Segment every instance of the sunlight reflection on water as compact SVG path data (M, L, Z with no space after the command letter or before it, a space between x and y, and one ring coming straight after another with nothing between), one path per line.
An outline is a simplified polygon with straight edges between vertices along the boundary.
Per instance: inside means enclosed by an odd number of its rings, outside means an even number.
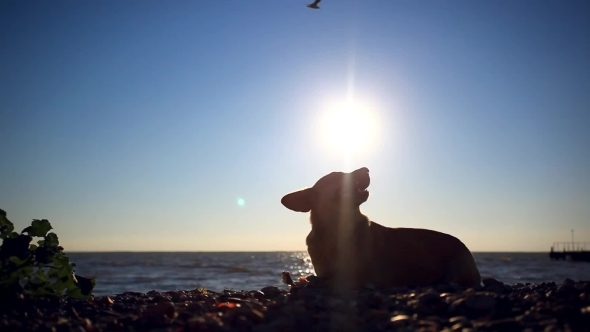
M275 286L287 290L287 286L281 283L281 272L285 270L291 272L294 278L315 273L307 252L210 253L186 252L183 253L68 253L69 257L77 264L76 272L83 276L95 276L97 280L95 291L96 295L118 294L127 291L135 291L146 292L152 290L166 291L171 290L187 290L202 287L219 292L225 288L237 290L251 290L269 286ZM548 254L540 253L474 253L476 261L483 277L492 277L509 284L530 282L535 283L552 281L560 282L567 278L577 280L590 278L590 263L555 261L549 259Z

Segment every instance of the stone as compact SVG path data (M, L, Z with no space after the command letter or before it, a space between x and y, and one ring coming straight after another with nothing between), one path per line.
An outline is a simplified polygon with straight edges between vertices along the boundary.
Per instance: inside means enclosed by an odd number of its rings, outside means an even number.
M186 308L188 311L195 314L199 314L206 311L208 309L207 308L204 303L205 302L192 302L187 305Z
M482 282L484 286L501 285L503 286L505 284L493 278L484 278L483 277Z
M442 301L441 297L439 292L433 291L429 291L418 296L418 301L422 304L428 306L436 305Z
M145 316L151 324L163 324L175 318L178 314L174 306L171 302L159 302L161 303L151 305L147 308L145 312Z
M397 328L407 326L410 324L411 320L411 318L407 315L397 315L395 316L390 318L390 322L392 325L393 326Z
M452 315L457 315L455 316L463 315L465 311L466 307L466 300L463 298L458 298L452 302L448 309L448 313Z
M250 292L250 295L256 299L261 300L265 298L265 293L259 290L255 290Z
M436 321L428 320L419 320L416 325L417 330L424 331L438 331L439 329L439 325Z
M470 294L466 299L466 304L467 308L475 311L479 313L487 314L491 314L495 308L496 304L496 299L493 295L489 294L481 293L476 293L474 294Z
M114 300L107 296L99 298L95 300L94 301L94 302L102 306L110 306L114 304Z
M439 284L434 286L435 290L439 292L440 293L453 293L457 291L457 288L452 286L448 284Z
M255 323L261 323L264 318L264 314L258 310L251 308L247 306L243 306L239 307L236 307L229 310L226 314L231 316L232 315L241 315Z
M484 285L483 289L486 291L489 291L497 293L502 293L508 291L506 290L511 290L511 288L503 283L493 278L486 278L482 280L482 281Z
M522 330L522 326L516 319L512 318L507 318L505 319L497 320L490 322L486 323L484 326L489 329L493 331L518 331Z
M260 290L263 294L264 293L267 298L274 298L282 294L282 293L278 287L274 286L268 286L263 288Z
M562 286L571 287L575 286L575 281L574 281L571 279L567 278L563 281Z
M462 331L464 329L464 325L460 322L458 323L456 323L451 326L451 331Z
M564 298L568 298L570 295L574 295L576 292L576 290L574 286L570 285L564 285L566 284L559 286L555 292L552 291L556 296Z
M450 324L453 325L457 323L461 323L463 324L469 322L469 320L467 317L463 316L455 316L450 318L449 321Z

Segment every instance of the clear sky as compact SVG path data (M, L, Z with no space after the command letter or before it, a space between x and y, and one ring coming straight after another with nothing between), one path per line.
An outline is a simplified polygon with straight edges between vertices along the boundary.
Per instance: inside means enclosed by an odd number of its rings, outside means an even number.
M304 7L307 1L157 1L153 0L51 1L4 1L0 2L0 205L20 230L34 218L49 218L67 251L105 250L210 250L305 250L305 237L310 229L308 215L287 210L279 202L284 194L313 184L320 177L332 171L349 171L366 165L372 177L369 200L361 208L373 220L386 226L425 227L459 236L473 251L547 251L554 241L570 241L572 228L578 241L590 239L590 1L475 1L323 0L318 11ZM373 118L373 126L347 130L345 138L364 143L348 154L330 144L322 119L349 101Z

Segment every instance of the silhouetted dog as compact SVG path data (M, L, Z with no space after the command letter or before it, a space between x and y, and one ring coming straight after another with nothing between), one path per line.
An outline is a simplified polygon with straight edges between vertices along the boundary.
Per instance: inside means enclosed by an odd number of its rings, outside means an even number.
M358 288L369 283L378 288L385 289L398 286L426 286L441 283L455 283L462 286L471 287L480 284L481 278L472 254L462 242L453 236L432 230L408 228L389 228L370 221L360 210L360 205L368 199L369 194L367 190L370 183L369 170L363 167L350 173L333 172L319 179L313 187L290 193L284 196L280 202L286 207L297 212L311 212L310 218L312 229L306 239L309 254L317 276L326 279L333 285L340 288Z

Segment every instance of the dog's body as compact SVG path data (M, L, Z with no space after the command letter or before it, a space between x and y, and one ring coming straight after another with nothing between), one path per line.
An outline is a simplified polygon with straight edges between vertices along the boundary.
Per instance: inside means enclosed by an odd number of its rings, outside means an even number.
M311 212L310 218L312 229L306 240L308 251L317 276L331 281L334 286L345 288L358 288L369 283L381 289L399 286L425 286L440 283L454 283L467 287L472 287L480 284L481 278L472 255L466 246L458 239L450 235L432 230L408 228L388 228L371 221L360 212L359 206L369 198L367 188L370 182L367 168L362 168L350 173L334 172L323 177L312 187L285 195L281 202L289 209L300 212Z

